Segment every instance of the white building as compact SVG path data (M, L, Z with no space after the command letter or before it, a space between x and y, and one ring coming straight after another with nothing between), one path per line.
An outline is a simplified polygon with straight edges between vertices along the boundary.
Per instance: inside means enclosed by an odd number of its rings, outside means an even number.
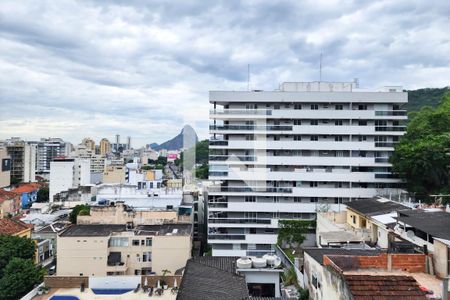
M70 188L74 188L90 184L90 161L86 159L60 158L61 159L56 159L50 163L50 176L49 197L50 201L53 201L53 197L58 193L62 191L66 191Z
M278 219L294 219L313 220L317 210L338 210L340 204L352 200L399 193L401 181L391 174L391 165L388 161L393 151L393 147L405 130L402 122L406 120L406 111L400 109L401 105L407 102L407 93L403 92L401 87L387 87L382 91L373 92L358 90L355 83L343 83L314 82L310 83L283 83L278 91L210 91L210 103L214 106L209 115L213 123L210 127L209 179L217 183L209 189L209 231L208 242L212 247L214 256L230 256L251 255L272 250L277 240Z
M66 157L70 154L72 146L70 143L66 142L59 138L44 138L37 142L31 142L30 144L37 144L37 160L36 165L37 173L50 173L50 164L53 159L64 156Z

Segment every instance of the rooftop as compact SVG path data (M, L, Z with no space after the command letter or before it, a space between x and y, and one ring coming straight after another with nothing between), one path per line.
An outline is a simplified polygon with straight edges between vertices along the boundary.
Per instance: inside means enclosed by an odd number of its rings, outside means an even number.
M70 227L65 231L60 234L60 236L65 237L99 236L108 236L114 233L118 233L127 231L134 232L135 235L148 235L157 236L172 235L177 236L186 235L190 235L192 230L192 224L172 224L150 225L140 225L132 230L127 230L127 226L125 224L121 225L110 224L106 225L88 224L90 225L74 225Z
M0 189L0 203L4 201L4 200L8 200L16 198L18 195L16 193L9 191L3 190L5 189Z
M375 299L386 300L390 299L394 300L403 299L416 300L423 299L427 299L425 291L421 290L417 282L413 277L400 275L396 276L376 275L344 275L345 280L355 300L364 300Z
M413 210L405 211L399 212L399 217L398 215L397 220L405 223L413 227L431 235L440 238L450 240L450 213L442 211L435 211Z
M182 300L213 299L245 299L249 297L245 277L241 276L236 273L236 257L197 257L188 260L178 294L177 299Z
M410 209L409 207L400 203L392 201L387 199L381 198L373 198L371 199L357 200L346 203L347 207L359 213L367 216L371 216L387 214L396 211L401 210L405 210Z
M36 183L26 183L28 184L24 184L13 190L12 191L12 192L20 194L25 193L29 193L38 190L41 186L40 184Z
M326 255L349 255L370 256L376 256L382 253L378 250L371 250L355 249L333 248L305 248L304 251L315 260L322 265L323 265L323 257Z
M3 218L1 219L0 220L0 235L12 235L17 234L25 230L32 228L32 226L18 220L14 220L9 218Z

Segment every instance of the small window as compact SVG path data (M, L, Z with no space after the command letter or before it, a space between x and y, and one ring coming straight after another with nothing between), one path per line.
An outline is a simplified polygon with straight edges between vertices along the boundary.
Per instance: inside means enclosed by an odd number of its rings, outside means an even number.
M343 110L343 105L341 104L336 104L335 106L335 110Z
M138 240L133 240L132 243L133 246L139 246L140 245L140 241Z
M367 120L359 120L358 123L359 126L367 126Z
M141 244L142 246L145 245L145 240L141 240Z
M342 136L335 136L335 141L340 142L343 140Z
M302 123L300 119L294 119L294 125L301 125Z
M311 110L318 110L319 108L318 104L312 104L311 106Z
M310 140L313 141L318 141L318 136L313 135L313 136L310 137Z
M359 104L358 106L358 110L367 110L367 105L365 104Z
M336 126L342 126L343 125L343 121L341 120L336 120L335 123Z
M294 104L294 109L297 110L301 110L302 108L301 104Z
M310 123L310 125L318 125L319 121L318 123L318 120L311 120Z
M301 141L301 135L294 135L294 141Z

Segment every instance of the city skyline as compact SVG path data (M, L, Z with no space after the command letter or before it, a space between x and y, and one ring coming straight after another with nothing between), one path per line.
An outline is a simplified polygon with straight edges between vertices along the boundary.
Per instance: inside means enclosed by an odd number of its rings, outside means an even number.
M358 77L362 86L373 89L388 84L398 84L407 89L449 86L450 68L448 33L450 8L446 1L427 2L389 1L314 1L273 3L269 1L239 3L226 1L210 3L191 1L164 3L141 1L117 1L97 3L93 1L23 2L3 1L0 7L0 69L3 75L0 80L0 140L15 136L30 140L51 136L77 143L85 137L113 139L116 133L133 137L133 144L139 147L152 142L160 143L178 134L185 123L193 126L202 140L208 137L208 90L247 90L247 69L250 64L250 89L274 90L283 81L319 81L319 57L322 52L322 81L350 81Z

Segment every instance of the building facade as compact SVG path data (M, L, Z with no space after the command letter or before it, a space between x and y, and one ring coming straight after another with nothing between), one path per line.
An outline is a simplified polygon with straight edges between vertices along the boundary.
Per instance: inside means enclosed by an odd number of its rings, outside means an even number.
M16 138L11 138L13 139L8 140L6 146L8 153L11 158L11 179L17 182L35 182L36 180L35 176L36 170L36 145L28 143L20 139Z
M394 195L400 193L401 181L392 174L389 159L400 136L404 134L405 128L402 124L407 118L406 111L400 109L407 101L407 93L403 92L401 87L386 87L383 91L370 92L358 90L355 83L335 83L313 82L309 83L283 83L279 90L267 92L261 91L242 92L210 91L210 102L213 107L210 113L212 124L210 128L209 179L217 183L209 189L209 228L208 243L212 245L213 255L224 256L252 255L273 250L273 246L277 240L278 219L314 220L316 210L339 210L340 204L357 199L365 199L380 195Z
M95 141L88 137L83 139L81 144L82 144L87 147L86 148L90 150L95 154L95 147L96 149Z
M11 159L7 152L7 149L5 148L0 147L0 188L6 187L10 185L11 167Z
M111 153L111 145L108 139L104 138L100 140L100 155L101 155L105 156L106 154Z
M50 202L52 202L55 195L60 192L66 191L70 188L75 188L80 186L84 186L90 184L90 161L85 159L61 158L55 160L51 162L50 172L50 176L49 195Z
M50 164L54 159L58 157L69 156L71 150L72 144L65 142L59 138L45 138L40 141L36 143L31 143L37 145L37 163L36 161L37 166L36 168L38 173L50 173Z
M191 256L192 240L191 236L192 224L164 224L160 225L141 225L133 228L128 225L75 225L60 234L57 239L58 248L57 259L57 276L103 276L126 275L144 275L154 273L161 275L163 270L168 270L173 274L179 269L184 267Z

